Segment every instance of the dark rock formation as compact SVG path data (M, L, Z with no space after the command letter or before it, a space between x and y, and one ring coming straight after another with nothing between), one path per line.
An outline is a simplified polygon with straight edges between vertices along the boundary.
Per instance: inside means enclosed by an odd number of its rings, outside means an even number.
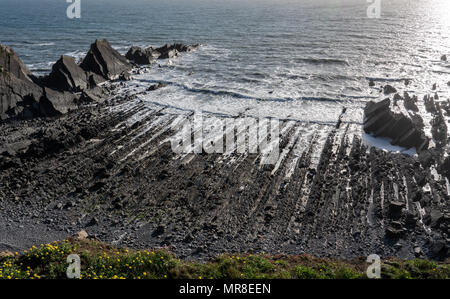
M431 96L427 95L425 95L423 101L424 101L424 105L427 112L435 114L437 112L434 100Z
M0 46L0 65L1 69L0 76L0 113L2 121L8 118L30 118L38 116L51 116L66 112L73 107L75 97L66 93L62 93L46 88L44 89L32 81L31 77L31 73L25 65L21 61L13 50L6 46Z
M437 110L431 122L432 127L431 131L434 139L438 148L443 148L448 145L447 144L448 139L447 134L447 127L446 122L442 113L439 103L436 103L435 106L436 110Z
M181 52L189 52L199 47L199 45L198 44L194 45L186 45L178 43L176 43L172 45L167 44L159 48L155 49L156 51L160 53L159 59L168 59L179 56Z
M375 84L374 80L370 79L372 80L369 80L369 85L370 87L374 87L375 85Z
M152 47L144 48L134 46L130 48L125 57L137 64L144 65L153 63L157 59L170 59L179 56L181 52L190 52L194 50L200 46L199 44L191 45L187 45L179 43L171 44L167 44L163 46L156 49Z
M153 91L167 86L167 85L163 83L160 83L152 85L147 88L147 91Z
M97 40L92 44L90 50L86 56L80 64L81 68L87 72L91 72L110 80L117 79L123 72L127 72L131 70L131 65L126 58L110 46L109 42L105 38L103 41Z
M177 50L177 51L182 52L190 52L194 50L200 46L199 44L189 45L182 44L178 43L175 43L175 44L171 46Z
M129 50L126 55L126 58L140 65L145 65L153 63L160 55L160 53L156 51L152 48L150 47L145 49L140 47L132 46Z
M26 110L33 109L39 109L38 105L33 105L33 103L39 103L39 101L42 96L42 89L33 82L30 77L31 73L28 69L22 62L14 51L9 47L0 45L0 116L2 120L12 117L24 114L28 114Z
M51 115L65 114L66 113L77 108L76 102L79 97L70 92L61 92L45 87L44 90L44 97L41 103L41 106L44 105L46 109L44 110L52 112Z
M180 55L180 52L173 46L175 45L169 45L167 44L155 50L160 53L159 59L170 59L176 57Z
M59 90L68 91L78 91L86 89L88 86L88 78L85 72L81 67L77 65L73 57L63 55L53 66L50 74L45 80L48 86L52 87Z
M406 109L416 112L420 111L419 110L417 106L417 103L418 99L416 95L415 95L412 97L411 98L407 92L404 92L404 105Z
M372 133L376 136L387 137L392 139L392 144L408 148L415 147L418 152L428 147L428 139L420 128L417 128L411 119L402 114L395 114L390 109L390 99L386 99L377 103L369 102L364 109L365 115L364 129L366 133Z
M446 55L442 55L441 58L442 61L447 61L447 56Z
M397 91L397 89L390 85L385 85L387 86L384 86L383 90L384 94L388 95L389 94L396 93Z

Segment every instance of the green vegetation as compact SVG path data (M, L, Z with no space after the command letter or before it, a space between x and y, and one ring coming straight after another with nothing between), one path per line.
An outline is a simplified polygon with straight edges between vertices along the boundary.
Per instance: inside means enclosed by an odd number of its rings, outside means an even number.
M338 261L330 259L316 258L306 255L281 255L277 256L261 254L223 255L207 262L181 261L172 254L164 250L146 251L137 251L125 249L117 249L109 245L93 240L82 240L71 239L31 248L21 254L17 253L6 256L0 257L0 279L47 279L66 278L66 272L68 265L66 261L68 255L74 253L79 255L81 259L81 279L176 279L180 278L207 279L223 278L228 279L267 279L271 278L294 279L366 279L366 269L368 265L364 259L356 259L349 261ZM416 259L407 261L391 260L382 262L382 278L399 279L417 278L421 279L438 278L450 279L450 264L425 260Z

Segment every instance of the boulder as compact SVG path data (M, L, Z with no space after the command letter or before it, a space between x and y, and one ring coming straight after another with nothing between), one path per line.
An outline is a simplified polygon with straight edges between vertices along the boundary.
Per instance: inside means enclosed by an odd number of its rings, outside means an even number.
M43 95L42 88L31 81L26 79L22 80L10 73L6 72L2 72L0 75L0 117L3 121L8 118L29 118L36 115L40 115L40 101Z
M147 65L153 63L160 55L160 53L154 49L150 47L145 49L140 47L132 46L129 50L126 55L126 58L136 63L137 64L143 65Z
M152 85L147 88L147 91L153 91L167 86L167 85L163 83L160 83Z
M441 61L447 61L447 56L446 55L442 55L441 57Z
M187 45L179 43L175 43L175 44L171 46L179 52L190 52L194 50L200 46L199 44L189 45Z
M364 131L367 133L372 133L377 137L387 137L392 139L391 144L408 148L415 147L418 152L428 147L429 140L425 135L421 128L417 127L415 123L408 117L402 114L395 114L390 109L390 99L386 99L377 103L371 101L366 106L364 110L365 117L364 124Z
M130 81L132 78L130 73L128 72L122 72L119 76L118 80L119 79L121 81Z
M88 233L84 229L80 231L73 236L78 240L86 240L88 237Z
M131 71L131 65L126 58L114 49L111 46L105 38L103 41L97 40L92 44L90 49L86 56L81 63L80 66L84 71L94 73L103 77L110 80L115 79L119 77L121 73Z
M0 252L0 259L11 257L14 257L14 253L11 252L7 250L5 251Z
M440 211L436 209L432 209L430 213L430 227L434 228L438 227L444 218L444 214Z
M93 88L98 86L102 83L106 82L108 80L103 77L97 74L90 72L87 73L89 88Z
M88 78L86 73L81 67L77 65L73 57L63 55L52 67L52 71L49 76L45 80L47 86L60 90L65 91L79 91L88 88Z
M83 103L91 103L95 102L99 103L104 102L105 98L104 95L104 91L99 87L94 87L94 88L87 90L83 91L80 98L80 102Z
M370 79L372 80L369 80L369 85L370 87L374 87L375 85L375 84L374 80Z
M57 115L64 114L68 112L77 108L77 104L78 97L74 94L70 92L65 92L67 91L62 92L58 91L45 87L44 90L44 97L41 103L41 106L44 106L45 110L50 112L50 115Z
M176 49L174 45L171 45L167 44L155 50L155 51L161 54L159 56L158 58L161 59L170 59L176 57L180 55L180 52Z
M390 85L386 85L385 87L384 85L383 91L385 95L390 95L388 94L396 93L397 91L397 89Z

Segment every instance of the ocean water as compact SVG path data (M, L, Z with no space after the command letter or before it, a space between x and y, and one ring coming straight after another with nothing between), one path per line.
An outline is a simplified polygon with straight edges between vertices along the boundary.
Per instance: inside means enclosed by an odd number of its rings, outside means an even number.
M152 67L148 73L135 76L130 85L140 89L156 82L166 82L170 87L142 96L144 100L185 110L198 109L216 113L262 115L312 122L334 124L345 106L348 108L343 122L360 124L362 120L362 108L366 101L383 97L376 88L369 88L368 79L376 80L378 87L388 82L401 90L406 90L421 95L432 92L432 83L438 83L438 94L443 98L449 98L450 64L440 61L441 54L450 54L450 0L381 0L381 19L369 19L366 12L369 4L366 0L160 0L81 0L81 19L67 19L66 14L66 0L0 0L0 43L12 46L35 74L40 75L49 72L52 65L62 53L81 59L95 39L107 38L113 46L123 53L132 45L146 46L177 42L206 44L198 50L171 61L160 61L161 67ZM409 78L412 82L407 88L402 82Z

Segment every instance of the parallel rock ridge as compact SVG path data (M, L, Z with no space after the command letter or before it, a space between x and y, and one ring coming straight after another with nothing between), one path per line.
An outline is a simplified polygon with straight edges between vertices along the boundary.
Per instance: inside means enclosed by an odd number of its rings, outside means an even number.
M260 165L260 155L251 153L211 154L176 154L171 149L170 139L177 133L173 129L179 120L170 108L142 102L131 93L103 103L97 107L87 106L80 108L78 113L68 114L55 120L32 120L21 127L5 124L0 132L0 139L9 144L4 155L0 149L0 195L4 201L0 229L3 221L12 225L37 226L67 234L86 229L89 234L117 245L139 248L169 246L181 257L205 258L226 252L306 253L323 256L346 257L365 256L372 254L410 258L417 256L444 259L449 256L448 236L450 227L449 193L445 173L425 166L415 157L367 147L360 138L359 124L342 123L339 127L286 120L280 122L280 156L277 165ZM204 121L214 122L216 115L204 115ZM31 144L20 144L20 140L31 140ZM19 224L9 219L22 219Z

